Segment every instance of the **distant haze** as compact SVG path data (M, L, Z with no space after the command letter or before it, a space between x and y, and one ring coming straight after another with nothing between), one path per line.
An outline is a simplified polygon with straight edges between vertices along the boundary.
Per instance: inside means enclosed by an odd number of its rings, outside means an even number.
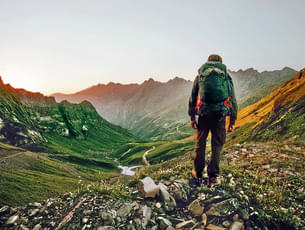
M137 0L93 1L67 0L37 1L0 0L0 74L5 82L17 87L49 94L57 92L72 93L99 83L117 82L126 83L140 83L150 77L163 82L176 76L193 80L199 67L211 53L217 53L222 56L225 63L232 71L252 67L260 71L282 69L286 66L299 70L305 67L305 16L304 12L305 1L301 0L284 1L280 0L258 1L230 0L207 1L199 0L157 0L149 1Z

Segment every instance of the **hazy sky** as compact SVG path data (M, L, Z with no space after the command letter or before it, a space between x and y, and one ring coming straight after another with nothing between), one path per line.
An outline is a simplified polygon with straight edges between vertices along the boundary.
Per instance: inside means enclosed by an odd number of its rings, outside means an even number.
M221 1L189 0L87 0L81 1L49 0L0 0L0 74L6 83L33 91L39 91L46 94L57 92L71 93L99 83L118 82L124 83L141 82L150 77L160 81L166 81L176 76L193 80L198 68L207 58L210 53L219 53L230 69L235 70L253 67L260 71L279 69L288 66L298 70L305 67L305 1L301 0L252 0L225 0Z

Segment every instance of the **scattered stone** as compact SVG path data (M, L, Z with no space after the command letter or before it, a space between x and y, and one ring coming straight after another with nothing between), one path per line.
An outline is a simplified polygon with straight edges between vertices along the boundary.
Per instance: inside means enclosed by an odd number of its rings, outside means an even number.
M40 208L42 205L40 203L36 202L35 202L31 205L34 207Z
M229 230L244 230L244 224L240 222L235 221L230 227Z
M203 226L207 225L207 216L204 212L202 215L202 225L205 225Z
M8 225L12 225L18 220L19 216L18 214L12 216L7 220L6 224Z
M86 216L91 214L93 212L90 210L84 210L83 212L83 216L84 214Z
M5 214L9 212L9 206L3 206L0 210L0 214Z
M28 228L22 224L21 223L20 228L22 230L29 230L29 228Z
M200 203L199 200L195 200L188 206L188 210L191 211L194 216L198 216L202 215L203 211L203 208Z
M36 224L33 229L34 230L40 230L41 229L41 225L40 224Z
M228 199L218 203L212 204L211 208L208 210L206 214L209 216L209 215L214 216L228 216L232 214L238 210L239 206L238 200L235 198L232 198Z
M113 225L114 223L114 221L112 213L106 212L101 212L100 215L102 219L103 220L105 225Z
M101 226L103 227L98 227L98 230L116 230L114 227L110 226Z
M126 204L124 205L118 210L117 215L122 218L127 217L130 213L133 208L134 207L130 204Z
M143 224L143 228L145 228L150 220L151 218L152 212L151 208L145 205L143 209L143 217L144 215Z
M157 218L158 220L160 229L162 230L166 230L169 226L172 226L172 223L167 219L163 217L159 217Z
M162 205L160 202L157 202L155 206L156 208L160 209Z
M190 221L186 221L179 223L176 225L176 229L182 229L194 227L193 226L195 223L192 221L194 220L188 220Z
M39 212L39 209L35 209L30 211L29 212L29 216L32 217L36 216Z
M166 203L167 203L171 201L170 195L167 190L167 188L163 183L159 183L159 185L161 196L161 200Z
M82 219L82 223L85 224L90 220L86 217L85 217L83 218Z
M159 196L160 188L160 187L156 185L152 178L148 177L143 178L145 179L140 180L138 185L140 192L141 190L142 196L145 198L149 198L147 197L155 198L158 194Z
M24 224L28 224L29 220L27 217L24 216L20 218L22 223Z
M220 226L218 226L211 224L209 224L206 228L206 230L224 230L226 229Z

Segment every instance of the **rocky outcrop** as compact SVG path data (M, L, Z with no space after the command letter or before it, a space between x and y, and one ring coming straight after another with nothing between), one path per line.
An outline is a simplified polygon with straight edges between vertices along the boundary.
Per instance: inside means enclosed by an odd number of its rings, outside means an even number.
M6 206L0 207L0 224L4 226L8 229L59 229L104 229L163 229L167 230L174 229L197 229L201 228L212 229L241 229L246 226L251 230L251 222L247 219L242 217L241 213L247 209L247 203L231 194L221 188L196 187L192 181L185 180L161 181L157 187L162 187L160 194L155 194L155 198L148 197L144 199L140 197L134 200L107 199L103 196L98 196L93 194L82 197L77 197L73 194L69 193L62 197L57 199L50 199L44 202L30 204L26 207L16 208ZM175 200L174 196L178 186L182 192L186 197ZM175 204L168 208L171 203Z

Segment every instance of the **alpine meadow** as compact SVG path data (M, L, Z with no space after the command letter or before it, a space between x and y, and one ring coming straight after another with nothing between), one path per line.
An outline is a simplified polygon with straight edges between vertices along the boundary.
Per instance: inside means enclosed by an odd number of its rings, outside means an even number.
M0 1L0 80L0 229L29 230L76 229L113 230L117 229L140 230L173 230L177 229L242 230L305 229L305 63L302 55L305 51L305 25L304 2L300 0L286 1L248 1L236 0L202 1L198 0L116 1L79 0L49 1Z

